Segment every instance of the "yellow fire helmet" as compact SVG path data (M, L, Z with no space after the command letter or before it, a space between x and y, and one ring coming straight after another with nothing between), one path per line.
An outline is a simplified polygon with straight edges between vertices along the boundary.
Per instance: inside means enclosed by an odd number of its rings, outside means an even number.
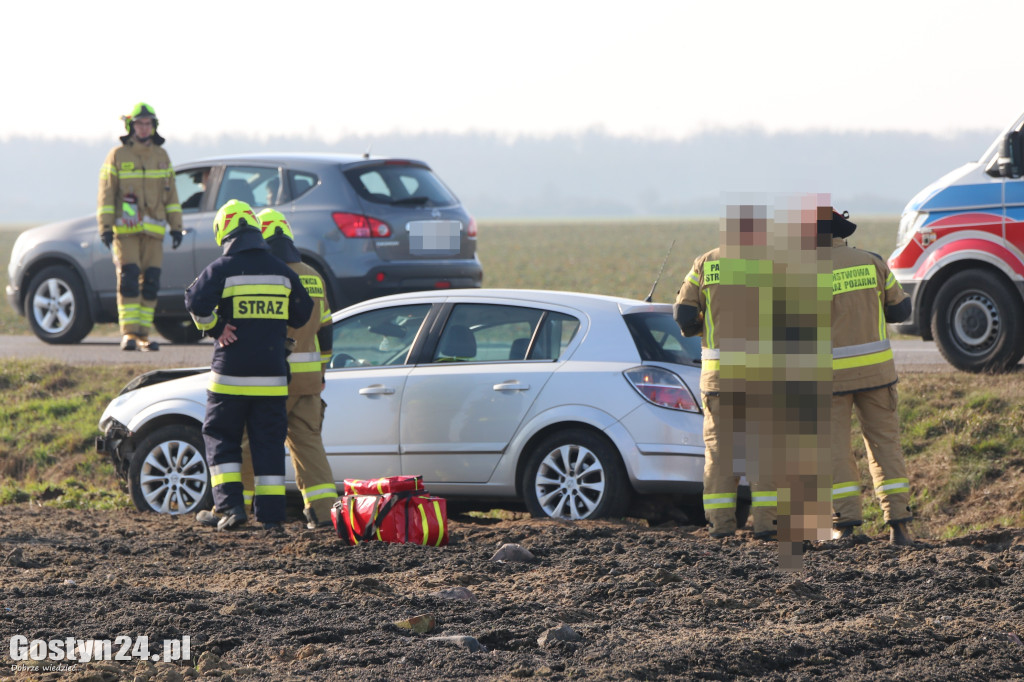
M262 233L265 240L277 236L283 236L288 238L289 240L294 241L294 236L289 224L283 215L278 210L267 208L260 212L257 216L259 220Z
M222 206L216 215L213 225L216 244L221 245L225 238L237 229L247 224L253 227L260 227L260 221L256 216L248 203L238 200L231 200Z
M152 119L153 123L153 131L156 132L158 125L158 119L153 108L149 105L143 102L139 102L135 106L130 114L126 116L122 116L125 126L126 131L131 133L131 124L137 119L147 117Z

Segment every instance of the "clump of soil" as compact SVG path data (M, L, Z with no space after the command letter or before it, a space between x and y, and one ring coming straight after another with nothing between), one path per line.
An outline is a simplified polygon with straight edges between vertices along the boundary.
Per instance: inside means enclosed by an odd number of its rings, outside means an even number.
M0 519L0 625L4 675L39 679L168 680L219 676L222 680L633 679L790 680L837 679L1021 679L1024 669L1024 529L985 531L949 541L923 541L910 548L891 547L883 537L856 536L852 542L823 542L808 548L799 574L779 570L778 545L754 540L747 531L727 540L711 540L704 529L673 524L652 528L628 523L452 518L448 548L370 543L350 548L327 531L309 531L294 521L281 538L254 529L225 534L195 525L192 519L123 511L80 513L20 504L4 507ZM164 639L190 638L190 660L172 663L143 660L79 663L73 672L22 671L25 661L10 661L9 642L19 635L31 640L147 637L155 654ZM526 561L492 559L509 542L529 552L508 554Z

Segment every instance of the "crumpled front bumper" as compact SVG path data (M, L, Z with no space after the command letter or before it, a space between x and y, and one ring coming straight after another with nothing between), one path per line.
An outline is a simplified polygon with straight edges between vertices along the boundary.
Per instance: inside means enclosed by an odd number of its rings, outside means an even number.
M130 461L126 446L131 433L123 424L111 418L105 425L105 431L104 435L96 437L96 452L109 456L115 469L122 481L128 481Z

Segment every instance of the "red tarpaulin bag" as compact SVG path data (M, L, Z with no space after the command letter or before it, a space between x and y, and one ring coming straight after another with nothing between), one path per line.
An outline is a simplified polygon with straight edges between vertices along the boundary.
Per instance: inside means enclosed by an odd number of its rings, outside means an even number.
M405 475L362 480L358 479L344 479L343 493L347 495L383 495L387 493L396 493L404 491L423 491L422 475Z
M338 536L353 545L375 539L386 542L410 543L434 546L448 545L446 499L427 495L415 495L412 490L381 495L345 495L332 507L332 518Z

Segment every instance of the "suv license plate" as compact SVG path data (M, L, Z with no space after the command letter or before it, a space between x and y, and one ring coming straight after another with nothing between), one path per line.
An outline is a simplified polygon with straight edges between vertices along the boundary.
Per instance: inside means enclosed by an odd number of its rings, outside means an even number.
M414 221L407 224L410 238L410 253L414 255L434 255L459 253L460 249L460 238L462 225L460 221L432 220L434 221Z

